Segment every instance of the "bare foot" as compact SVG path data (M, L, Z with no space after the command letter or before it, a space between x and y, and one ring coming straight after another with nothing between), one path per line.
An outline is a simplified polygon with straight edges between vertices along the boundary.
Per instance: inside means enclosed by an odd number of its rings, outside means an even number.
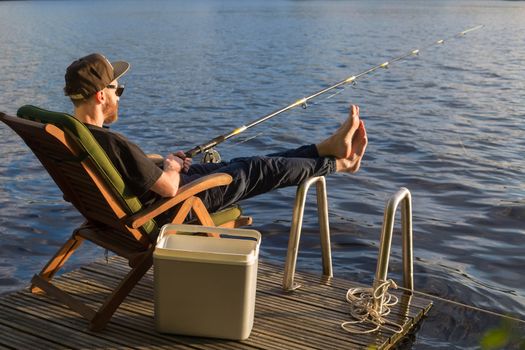
M349 116L345 122L338 129L335 133L328 138L317 145L318 152L320 156L333 156L338 159L345 159L350 157L352 152L352 140L355 133L359 126L359 107L356 105L352 105L349 112Z
M336 159L336 171L341 172L354 173L359 170L362 158L366 150L367 145L368 141L365 127L363 121L360 121L359 126L352 140L352 148L351 153L349 157L345 158Z

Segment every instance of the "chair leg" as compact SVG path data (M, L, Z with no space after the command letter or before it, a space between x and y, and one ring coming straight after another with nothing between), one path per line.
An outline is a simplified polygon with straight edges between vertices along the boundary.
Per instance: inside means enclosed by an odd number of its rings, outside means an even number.
M235 220L227 222L219 226L219 227L228 228L236 228L241 227L248 226L252 225L253 221L251 217L247 216L241 216Z
M137 263L120 283L118 286L107 299L90 322L90 330L97 331L104 329L107 324L116 310L126 297L151 267L153 263L153 251L154 247L153 247L145 253L141 261Z
M82 237L77 237L75 232L65 243L49 261L44 267L38 275L42 280L48 281L52 279L55 274L65 263L74 252L80 245L83 241ZM37 286L33 282L30 287L30 291L33 293L41 293L44 291Z
M95 310L92 309L82 302L59 288L55 286L49 281L42 278L38 275L34 275L31 281L33 286L44 292L49 296L51 296L55 298L71 308L71 309L75 311L88 320L92 320L96 314Z

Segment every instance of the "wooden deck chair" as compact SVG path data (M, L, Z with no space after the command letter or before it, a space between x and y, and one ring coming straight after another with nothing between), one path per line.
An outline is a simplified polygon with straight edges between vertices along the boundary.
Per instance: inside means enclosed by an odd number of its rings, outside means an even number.
M212 187L225 185L231 182L231 176L227 174L213 174L181 187L175 197L165 199L151 207L145 208L123 180L107 156L86 126L68 114L47 111L33 106L23 106L17 111L18 118L0 113L0 119L14 130L32 150L64 194L64 199L72 203L85 218L86 222L74 231L71 236L45 266L40 273L31 279L31 290L34 294L43 292L56 298L87 319L91 330L99 330L103 329L121 303L152 265L152 254L159 228L154 218L177 205L181 205L172 222L181 224L192 211L200 223L207 226L217 226L234 227L251 224L251 218L242 216L239 207L227 209L210 215L196 194ZM84 240L88 240L129 260L131 270L105 300L97 311L92 309L79 300L51 283L51 279Z

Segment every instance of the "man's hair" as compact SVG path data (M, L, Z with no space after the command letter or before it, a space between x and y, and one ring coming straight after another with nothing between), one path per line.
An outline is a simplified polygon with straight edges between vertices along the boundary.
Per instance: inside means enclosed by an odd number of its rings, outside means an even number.
M80 99L69 98L71 99L70 100L74 106L76 108L77 108L87 103L93 98L95 94L94 94L87 97Z
M77 108L79 107L86 102L86 100L84 99L70 99L70 100L76 109Z

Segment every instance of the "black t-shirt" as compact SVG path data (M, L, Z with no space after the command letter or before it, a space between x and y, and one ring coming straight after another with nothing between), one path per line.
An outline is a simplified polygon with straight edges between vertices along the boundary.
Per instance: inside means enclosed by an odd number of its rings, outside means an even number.
M100 145L104 150L122 177L125 183L129 185L136 196L140 199L143 204L147 205L152 203L160 197L160 196L149 190L162 174L162 170L150 159L146 155L137 145L128 140L122 135L100 127L86 124L86 125Z

